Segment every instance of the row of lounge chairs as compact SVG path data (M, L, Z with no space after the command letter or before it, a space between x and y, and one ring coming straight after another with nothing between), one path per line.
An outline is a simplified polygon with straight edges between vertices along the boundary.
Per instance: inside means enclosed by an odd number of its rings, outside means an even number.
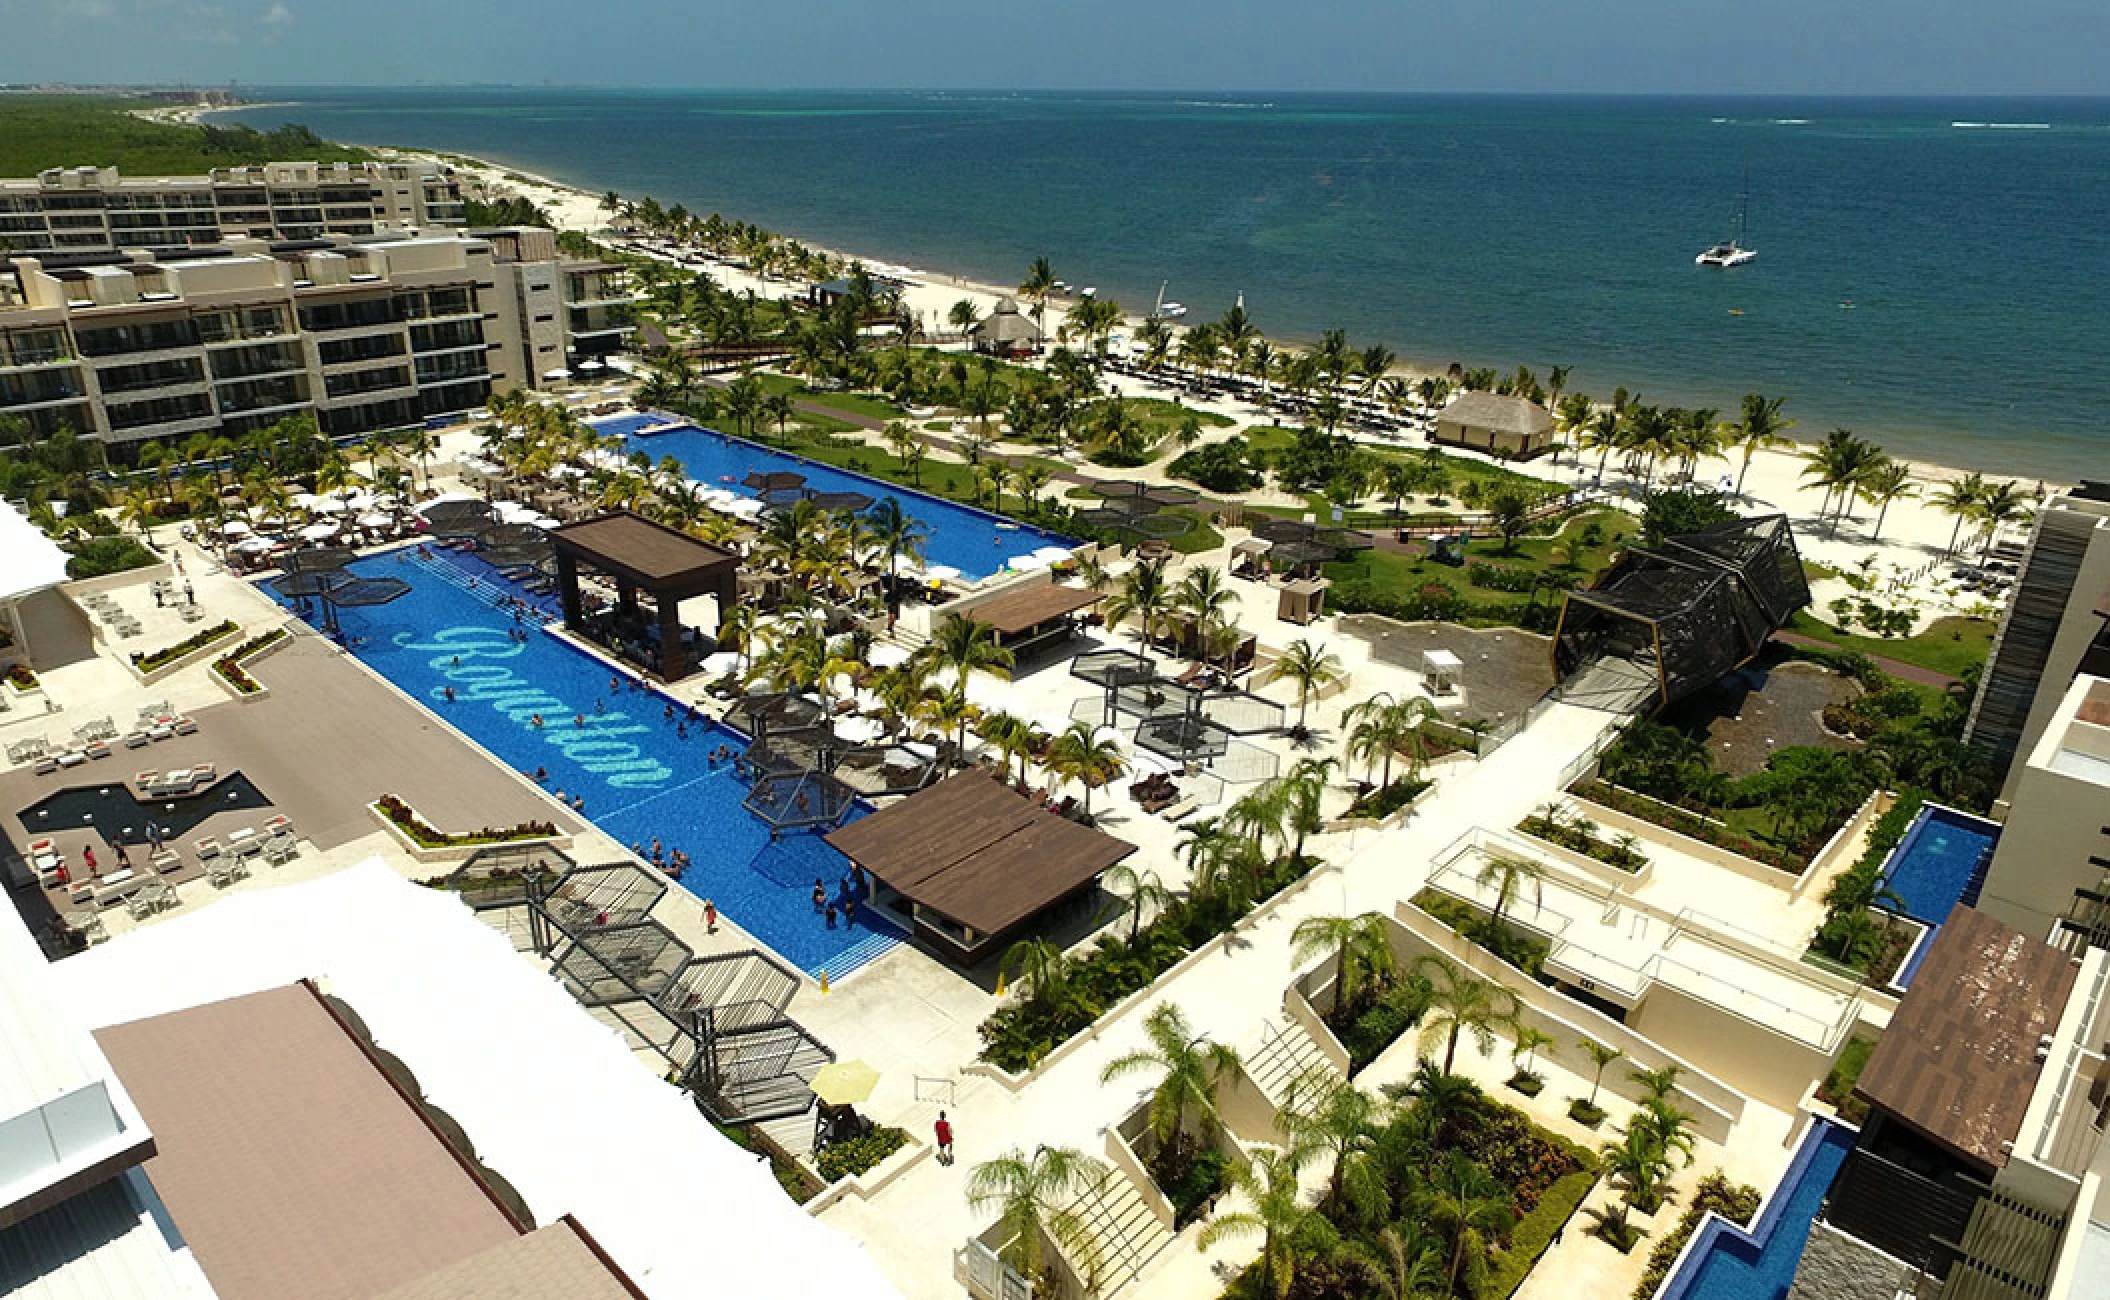
M107 592L91 591L81 597L81 602L91 615L124 640L141 635L142 627L137 618L124 610Z

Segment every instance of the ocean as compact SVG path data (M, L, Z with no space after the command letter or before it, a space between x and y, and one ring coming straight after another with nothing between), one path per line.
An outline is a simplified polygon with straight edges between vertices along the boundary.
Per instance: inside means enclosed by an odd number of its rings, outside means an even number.
M1784 395L1804 437L1847 426L1901 455L2054 479L2110 475L2110 431L2099 409L2110 366L2110 100L1904 100L871 92L725 93L591 90L247 90L295 104L229 115L262 126L297 120L332 138L472 153L584 187L677 202L881 260L1012 284L1035 255L1048 255L1060 276L1140 312L1164 292L1208 320L1239 298L1270 336L1305 341L1332 327L1421 363L1573 368L1569 388L1605 396L1621 384L1647 400L1735 409L1744 392ZM1724 272L1694 267L1695 253L1731 233L1748 177L1748 265Z

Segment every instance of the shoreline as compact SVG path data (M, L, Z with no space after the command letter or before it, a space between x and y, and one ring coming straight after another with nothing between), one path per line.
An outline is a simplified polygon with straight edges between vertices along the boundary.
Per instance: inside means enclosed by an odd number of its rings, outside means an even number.
M593 236L606 226L601 193L486 154L355 141L337 142L382 154L453 167L480 188L479 198L512 195L528 198L548 214L556 228ZM942 293L970 297L985 314L998 298L1016 298L1016 288L904 263L778 232L818 251L864 264L869 270L910 280L910 306L934 324L942 324L949 302L937 303L931 295ZM2008 472L1990 464L1974 465L1953 459L1930 459L1920 455L1893 455L1930 489L1977 472L1991 479L2011 478L2028 489L2033 479L2051 493L2073 485L2071 478ZM278 107L297 107L299 100L223 105L181 105L142 110L165 120L198 123L215 114ZM766 280L722 263L713 263L710 274L726 288L739 288L744 281L763 296L778 296L794 289L786 283ZM1760 452L1752 459L1753 488L1761 465L1775 458L1799 461L1798 452L1822 439L1822 435L1798 423L1786 435L1794 447ZM1446 374L1449 364L1401 356L1387 374L1412 381ZM1309 345L1270 334L1268 342L1295 349ZM1124 328L1132 331L1145 317L1124 311ZM1050 299L1050 315L1074 299ZM1740 453L1731 452L1726 458L1733 468L1740 463ZM1899 506L1924 504L1923 497ZM1881 433L1865 435L1880 444Z

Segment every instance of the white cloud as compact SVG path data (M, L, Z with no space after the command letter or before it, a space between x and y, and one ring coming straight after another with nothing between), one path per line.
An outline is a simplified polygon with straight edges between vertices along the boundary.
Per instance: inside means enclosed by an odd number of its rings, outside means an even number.
M285 4L274 2L264 12L260 20L266 27L275 30L282 30L293 22L293 15Z

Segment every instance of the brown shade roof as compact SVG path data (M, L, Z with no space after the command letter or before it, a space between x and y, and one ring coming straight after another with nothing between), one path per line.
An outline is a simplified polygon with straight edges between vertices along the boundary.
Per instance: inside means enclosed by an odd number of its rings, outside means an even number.
M1001 934L1049 904L1070 894L1136 851L1135 846L1054 814L981 771L961 772L904 800L825 836L827 842L893 889L917 903L985 934Z
M1103 599L1102 594L1086 589L1046 583L1000 595L966 610L962 616L974 622L988 626L1001 635L1010 635L1037 627L1056 618L1096 604Z
M309 1300L364 1300L517 1237L519 1231L310 990L297 984L98 1030L95 1036L157 1139L158 1154L143 1166L222 1300L278 1300L294 1292Z
M2064 953L1982 912L1959 905L1950 913L1858 1081L1855 1091L1884 1113L1988 1172L2006 1164L2004 1145L2015 1139L2043 1065L2035 1056L2040 1038L2054 1031L2078 976L2076 963Z
M617 512L570 523L549 531L549 535L560 553L569 553L594 566L619 573L646 584L675 584L737 562L733 554L675 529L630 512Z
M1553 425L1552 415L1543 407L1522 397L1475 391L1464 394L1437 413L1438 422L1455 423L1472 428L1527 436L1551 432Z
M642 1294L613 1273L569 1217L473 1255L377 1296L373 1300L630 1300Z

